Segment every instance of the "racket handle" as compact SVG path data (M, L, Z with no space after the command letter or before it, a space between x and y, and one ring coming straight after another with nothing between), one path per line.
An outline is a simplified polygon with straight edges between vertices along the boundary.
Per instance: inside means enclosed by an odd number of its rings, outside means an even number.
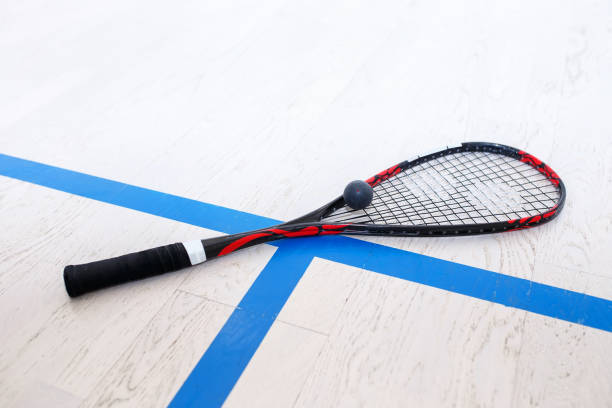
M104 260L78 265L67 265L64 270L64 280L66 289L70 297L75 297L102 288L178 270L192 265L193 257L186 249L187 243L176 243Z

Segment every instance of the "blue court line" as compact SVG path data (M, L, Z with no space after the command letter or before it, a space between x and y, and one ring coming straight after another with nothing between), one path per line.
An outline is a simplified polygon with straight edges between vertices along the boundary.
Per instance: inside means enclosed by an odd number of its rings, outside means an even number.
M209 349L202 358L175 398L174 406L191 405L189 397L194 398L206 389L210 395L201 399L217 407L215 402L224 401L235 382L257 348L286 299L285 294L290 293L299 279L286 281L278 280L283 273L302 275L307 264L306 260L315 256L453 292L575 323L612 332L612 301L501 274L346 237L330 236L329 237L303 238L270 243L280 247L270 264L243 298L244 304L234 312ZM279 222L272 219L134 186L9 156L0 154L0 174L17 179L77 195L226 233L232 233L269 226ZM252 298L271 303L270 307L258 315L258 307L252 306ZM294 264L295 270L283 267L296 257L295 263L305 262L303 266ZM206 383L217 381L225 385L212 389L206 387ZM225 365L230 353L236 357L229 370ZM224 371L207 371L211 367L225 367ZM239 330L241 324L245 324L243 331Z
M241 232L247 230L263 228L279 223L279 221L272 219L197 201L86 174L60 168L6 155L0 153L0 174L9 177L76 195L162 217L229 234Z
M315 256L379 273L472 297L582 325L612 332L612 301L519 278L423 255L345 237L319 237Z
M303 274L312 260L312 255L301 252L299 247L304 246L304 242L287 241L277 250L206 351L176 395L169 406L174 408L190 406L197 407L217 407L222 405L236 383ZM282 250L290 247L294 249Z

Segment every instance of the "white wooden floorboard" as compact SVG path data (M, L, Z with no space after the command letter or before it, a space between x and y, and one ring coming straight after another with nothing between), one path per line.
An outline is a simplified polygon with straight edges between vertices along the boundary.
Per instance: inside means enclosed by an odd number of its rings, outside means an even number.
M300 281L299 285L279 315L278 320L321 333L329 335L336 324L343 306L354 290L360 277L359 269L353 268L337 268L336 263L314 258L305 274Z
M511 402L512 406L610 406L612 399L612 392L609 381L612 376L612 359L607 351L611 346L609 333L585 328L580 326L546 318L535 314L528 314L525 319L524 328L514 379L514 388Z
M339 299L327 299L326 305L341 305L328 308L339 316L307 380L297 396L297 406L444 406L454 404L465 406L514 406L603 405L612 398L607 379L612 375L609 358L603 350L610 347L612 340L607 333L435 289L342 266L336 268L344 278L342 283L313 272L299 287L286 307L289 311L307 307L312 294L317 300L314 282L336 284ZM311 324L303 319L298 322L302 325L316 327L318 319L313 315ZM347 298L343 292L349 281L355 287ZM270 365L272 359L260 362L251 370ZM271 392L268 404L276 404L275 395ZM283 364L274 364L274 370L282 370ZM237 390L241 390L242 381L237 384ZM315 264L310 268L317 269L321 265ZM347 273L346 269L353 269L354 273Z
M165 407L174 396L201 356L203 348L208 347L233 310L231 307L180 291L175 291L167 303L142 331L136 339L125 351L113 367L109 369L90 393L82 406L103 407L132 406Z
M69 393L40 381L32 381L22 378L23 386L20 387L18 396L12 406L17 407L44 408L76 408L81 405L82 400Z
M178 286L190 272L173 274L92 294L72 301L66 296L61 273L67 256L85 260L103 256L98 252L102 247L106 251L104 256L111 256L130 251L158 245L159 240L173 242L190 235L207 233L201 229L77 197L12 180L5 181L4 199L16 205L2 206L1 219L8 220L5 231L19 251L11 252L4 257L2 272L3 289L0 298L3 347L0 351L0 375L4 380L0 400L8 403L18 396L18 385L37 387L37 381L57 387L78 397L86 397L128 346L138 338L146 324L153 319ZM52 242L62 242L62 253L53 250ZM23 385L23 377L30 379ZM46 202L44 206L37 205L42 201Z
M512 352L519 347L520 329L525 313L514 309L508 309L485 302L477 302L469 298L395 279L373 274L363 274L356 280L356 288L343 306L340 317L299 396L296 406L404 406L408 405L427 406L458 404L463 405L494 405L503 403L510 396L515 359ZM495 368L496 382L492 378L488 365Z
M178 287L181 290L223 304L236 307L274 253L277 248L267 245L261 245L244 250L239 257L229 257L221 258L193 267ZM248 263L243 261L242 255L247 259Z
M285 323L281 321L276 321L271 328L258 352L251 361L225 403L223 407L282 407L293 406L305 381L312 371L318 355L328 339L327 335Z

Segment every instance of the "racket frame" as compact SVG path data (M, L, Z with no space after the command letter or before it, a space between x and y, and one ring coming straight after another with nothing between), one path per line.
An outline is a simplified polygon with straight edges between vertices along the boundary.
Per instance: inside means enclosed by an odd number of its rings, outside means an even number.
M420 225L345 223L326 222L325 218L345 205L342 195L316 210L293 220L276 226L248 232L168 245L118 257L79 265L68 265L64 271L64 280L68 294L73 297L105 287L181 269L208 260L231 253L237 250L279 239L342 234L347 235L355 235L415 237L461 236L511 231L529 228L549 222L558 216L565 202L566 194L565 186L560 178L551 168L535 157L523 151L505 145L483 142L467 142L460 145L405 161L380 172L366 181L373 187L413 167L444 156L464 152L487 152L507 156L528 164L540 172L559 189L559 197L555 206L542 213L526 217L490 223L451 225Z
M227 254L246 247L285 238L335 234L357 235L415 237L420 236L438 237L443 236L460 236L503 232L529 228L549 222L557 216L563 207L566 196L565 186L559 176L542 161L521 150L505 145L483 142L465 142L460 145L408 160L391 167L366 180L372 187L410 168L447 155L464 152L487 152L507 156L528 164L544 174L548 180L559 188L559 195L558 203L547 211L536 215L504 221L478 224L448 225L413 225L391 224L345 223L323 222L324 218L345 205L342 195L316 210L294 220L272 227L244 233L206 239L202 241L208 259ZM242 244L229 247L236 242Z

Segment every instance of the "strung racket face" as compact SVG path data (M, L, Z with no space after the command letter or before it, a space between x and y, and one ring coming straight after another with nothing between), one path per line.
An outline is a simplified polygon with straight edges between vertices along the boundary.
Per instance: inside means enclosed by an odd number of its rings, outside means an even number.
M366 181L373 187L374 197L371 204L363 210L354 210L343 203L337 203L320 219L323 223L351 225L372 225L370 229L361 230L365 234L399 234L424 235L469 234L495 232L526 228L549 221L560 212L565 198L565 189L558 175L549 167L533 156L511 147L487 143L464 143L462 145L398 164Z

